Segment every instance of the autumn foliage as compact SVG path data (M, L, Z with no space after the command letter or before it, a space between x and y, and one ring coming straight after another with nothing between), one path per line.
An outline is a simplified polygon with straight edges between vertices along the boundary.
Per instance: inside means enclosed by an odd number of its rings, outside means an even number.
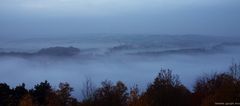
M173 74L171 70L167 69L161 69L159 73L155 78L153 82L148 85L145 91L140 91L137 85L129 88L121 81L114 83L108 80L102 82L100 87L96 87L90 79L87 79L82 89L82 99L79 100L71 95L74 89L67 83L60 83L57 89L52 88L52 87L48 81L45 81L35 85L33 89L26 89L24 83L12 89L8 84L4 83L0 83L0 106L214 106L218 103L240 103L240 65L234 63L229 69L229 71L221 73L215 73L213 74L200 76L196 81L193 87L193 91L191 91L182 84L180 80L178 75Z

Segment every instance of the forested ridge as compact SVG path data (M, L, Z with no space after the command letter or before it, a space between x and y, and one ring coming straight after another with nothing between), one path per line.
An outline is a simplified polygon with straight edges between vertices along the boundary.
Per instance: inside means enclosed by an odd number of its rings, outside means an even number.
M12 88L6 83L0 83L0 106L216 106L222 106L225 104L239 105L240 101L240 64L232 64L228 71L224 72L205 75L197 77L193 87L193 91L191 91L182 84L180 80L178 75L172 73L173 71L169 69L161 69L157 76L155 77L153 82L149 83L145 91L140 91L137 85L132 87L128 87L121 81L114 83L112 81L108 80L103 81L99 87L94 86L93 81L87 79L82 89L81 94L83 98L79 100L71 95L71 93L74 89L67 82L61 83L57 89L53 88L49 82L45 81L35 85L33 89L26 89L24 83Z

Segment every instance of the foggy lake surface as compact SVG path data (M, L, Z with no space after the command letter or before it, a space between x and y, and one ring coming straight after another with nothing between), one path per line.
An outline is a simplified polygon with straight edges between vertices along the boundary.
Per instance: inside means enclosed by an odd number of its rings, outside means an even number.
M200 76L217 72L227 71L232 62L239 62L240 58L240 44L239 37L217 36L182 35L125 35L117 36L116 34L110 35L98 34L100 35L95 35L55 37L8 38L6 37L1 39L0 44L0 81L9 83L12 87L26 82L27 88L33 88L35 84L42 82L40 81L48 80L53 87L57 89L59 82L68 82L74 89L74 96L78 97L81 95L80 91L86 78L91 78L96 85L105 80L110 80L114 82L120 80L127 84L128 88L136 84L143 90L157 75L160 69L171 69L174 74L179 74L181 82L191 90L195 80ZM51 47L70 47L77 48L81 51L77 54L69 56L49 55L38 55L38 51L44 48L48 48ZM35 54L33 55L25 55L27 54Z

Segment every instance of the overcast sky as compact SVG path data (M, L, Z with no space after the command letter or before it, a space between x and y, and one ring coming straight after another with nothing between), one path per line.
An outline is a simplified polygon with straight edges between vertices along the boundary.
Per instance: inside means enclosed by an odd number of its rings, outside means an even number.
M0 0L0 36L40 36L63 35L71 35L85 33L112 33L135 34L193 34L223 36L235 35L236 36L240 35L240 0Z

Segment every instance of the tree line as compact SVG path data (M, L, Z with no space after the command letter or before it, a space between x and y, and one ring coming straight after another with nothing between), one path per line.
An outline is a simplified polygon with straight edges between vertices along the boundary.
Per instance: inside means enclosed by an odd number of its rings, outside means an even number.
M147 87L145 91L140 92L140 91L137 85L129 88L121 81L114 83L108 80L103 81L99 87L95 87L91 80L86 80L82 89L83 100L78 100L71 95L73 88L67 83L60 83L57 89L54 89L48 81L45 81L35 85L33 89L26 89L24 83L14 88L10 88L8 84L4 83L0 83L0 106L216 106L222 106L228 103L232 103L232 105L240 105L240 64L232 64L227 72L216 73L207 75L200 76L196 81L193 87L193 91L191 91L184 86L179 79L178 75L172 73L171 69L161 69L157 76L155 77L154 81L150 83Z

